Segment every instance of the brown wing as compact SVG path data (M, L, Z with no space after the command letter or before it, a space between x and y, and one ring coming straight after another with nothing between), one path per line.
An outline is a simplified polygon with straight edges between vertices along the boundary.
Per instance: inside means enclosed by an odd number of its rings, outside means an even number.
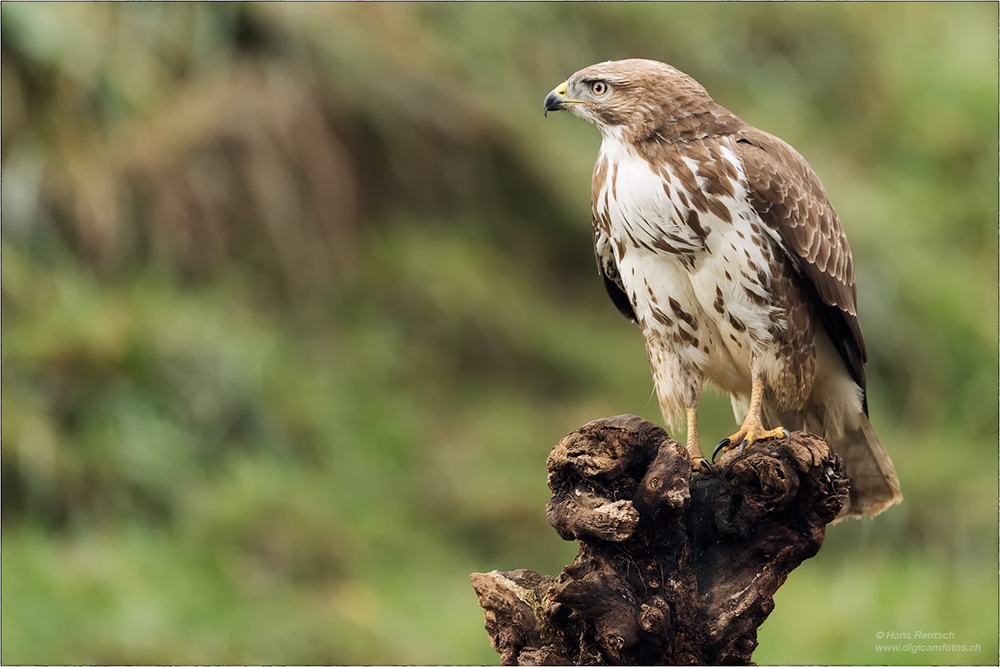
M605 288L613 303L622 314L622 315L634 323L638 322L633 307L622 283L609 237L599 222L595 219L593 227L595 257Z
M867 357L864 341L856 311L856 289L852 258L846 235L819 179L802 156L785 142L755 128L747 127L735 134L737 152L744 162L752 204L763 222L779 235L785 252L805 281L828 336L841 354L854 380L864 390L866 386L864 367Z

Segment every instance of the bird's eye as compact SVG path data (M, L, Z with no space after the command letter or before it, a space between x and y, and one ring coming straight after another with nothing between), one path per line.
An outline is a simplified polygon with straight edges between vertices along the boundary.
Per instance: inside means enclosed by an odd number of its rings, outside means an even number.
M608 90L608 86L605 82L601 81L597 81L591 84L591 92L596 96L601 96L605 94Z

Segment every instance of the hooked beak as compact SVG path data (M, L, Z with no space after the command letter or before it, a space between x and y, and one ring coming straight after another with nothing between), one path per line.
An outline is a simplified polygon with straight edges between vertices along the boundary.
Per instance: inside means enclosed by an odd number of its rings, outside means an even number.
M543 110L546 117L548 111L559 111L565 109L567 105L581 103L582 101L566 97L567 89L567 82L565 81L560 84L547 95L544 101Z

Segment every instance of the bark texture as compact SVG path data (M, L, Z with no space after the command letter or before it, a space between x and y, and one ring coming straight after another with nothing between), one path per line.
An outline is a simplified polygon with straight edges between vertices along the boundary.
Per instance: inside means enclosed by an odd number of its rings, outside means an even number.
M836 518L848 495L848 483L839 458L816 435L794 432L789 440L753 444L742 457L733 451L720 458L712 475L692 475L685 449L658 426L632 414L593 421L559 441L548 457L548 483L553 495L547 506L548 521L563 539L579 541L579 553L557 578L525 570L472 574L472 583L485 614L487 631L504 664L751 664L758 628L774 607L773 595L795 567L818 552L825 536L825 526Z

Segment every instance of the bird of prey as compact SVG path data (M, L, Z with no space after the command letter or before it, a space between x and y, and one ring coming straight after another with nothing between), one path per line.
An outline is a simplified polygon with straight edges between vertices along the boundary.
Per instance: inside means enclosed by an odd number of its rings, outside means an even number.
M592 215L594 248L600 275L615 306L643 332L661 413L672 426L686 416L687 447L694 472L712 473L699 443L696 412L705 381L730 394L737 422L745 415L738 432L722 440L714 453L788 435L788 430L805 430L821 436L840 455L850 481L850 499L840 516L875 515L902 499L893 465L869 423L864 365L868 358L856 310L856 287L851 253L844 231L820 181L803 157L784 141L751 126L715 102L698 82L671 66L651 60L633 59L597 64L578 71L546 95L544 112L565 110L597 126L603 140L592 177Z

